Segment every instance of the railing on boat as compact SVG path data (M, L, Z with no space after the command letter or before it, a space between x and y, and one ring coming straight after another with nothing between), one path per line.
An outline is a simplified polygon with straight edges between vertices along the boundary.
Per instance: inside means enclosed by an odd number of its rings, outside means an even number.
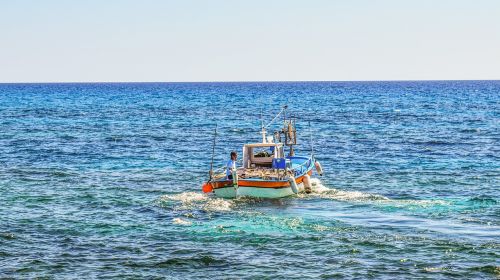
M297 176L303 174L309 170L314 163L313 162L313 158L308 158L306 161L299 165L292 168L293 172L294 172L294 176ZM291 161L294 159L303 159L306 157L289 157Z

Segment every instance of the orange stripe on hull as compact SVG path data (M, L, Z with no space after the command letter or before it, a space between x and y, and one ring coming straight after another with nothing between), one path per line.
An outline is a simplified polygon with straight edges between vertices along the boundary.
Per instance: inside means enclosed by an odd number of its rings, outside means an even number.
M304 176L300 176L302 177L295 178L297 179L295 180L297 184L299 184L303 182L303 180ZM307 173L310 177L312 174L312 170L311 170Z

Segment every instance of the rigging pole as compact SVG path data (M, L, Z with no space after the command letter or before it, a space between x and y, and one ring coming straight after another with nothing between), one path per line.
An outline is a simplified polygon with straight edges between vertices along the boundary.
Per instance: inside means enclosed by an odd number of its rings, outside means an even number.
M213 176L213 166L215 153L215 149L217 133L217 123L216 123L214 131L213 145L212 150L212 155L210 168L209 177L209 181L211 181Z

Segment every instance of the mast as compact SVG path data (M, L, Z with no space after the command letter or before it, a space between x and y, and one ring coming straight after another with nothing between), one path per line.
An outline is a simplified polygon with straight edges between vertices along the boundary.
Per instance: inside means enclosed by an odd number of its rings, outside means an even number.
M262 109L261 110L261 124L262 132L261 130L262 138L262 143L266 143L266 131L263 120L263 116Z
M209 177L209 181L211 181L213 177L213 166L215 153L215 149L217 133L217 123L216 123L214 131L214 136L212 150L212 155L210 167Z

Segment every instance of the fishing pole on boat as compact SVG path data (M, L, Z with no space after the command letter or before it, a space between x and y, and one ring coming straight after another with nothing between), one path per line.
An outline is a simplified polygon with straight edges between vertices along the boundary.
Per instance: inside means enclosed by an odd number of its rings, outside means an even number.
M309 132L310 136L311 154L311 159L314 164L315 167L318 174L318 175L323 176L324 172L323 171L322 165L320 163L314 156L314 148L313 135L311 127L311 123L309 120Z
M261 109L260 120L261 118L261 126L262 142L264 143L266 140L266 135L264 123L263 116L263 109Z
M311 122L310 121L308 122L309 128L310 139L311 153L311 157L314 158L314 154L313 139L311 126Z
M209 177L209 181L211 181L213 176L213 166L215 153L215 149L217 133L217 123L216 123L214 131L213 145L212 150L212 155L210 168Z
M213 145L212 148L212 155L210 167L209 176L209 180L202 185L202 190L204 193L208 193L212 192L214 188L213 171L213 166L215 154L215 150L217 131L217 123L216 123L214 131Z

